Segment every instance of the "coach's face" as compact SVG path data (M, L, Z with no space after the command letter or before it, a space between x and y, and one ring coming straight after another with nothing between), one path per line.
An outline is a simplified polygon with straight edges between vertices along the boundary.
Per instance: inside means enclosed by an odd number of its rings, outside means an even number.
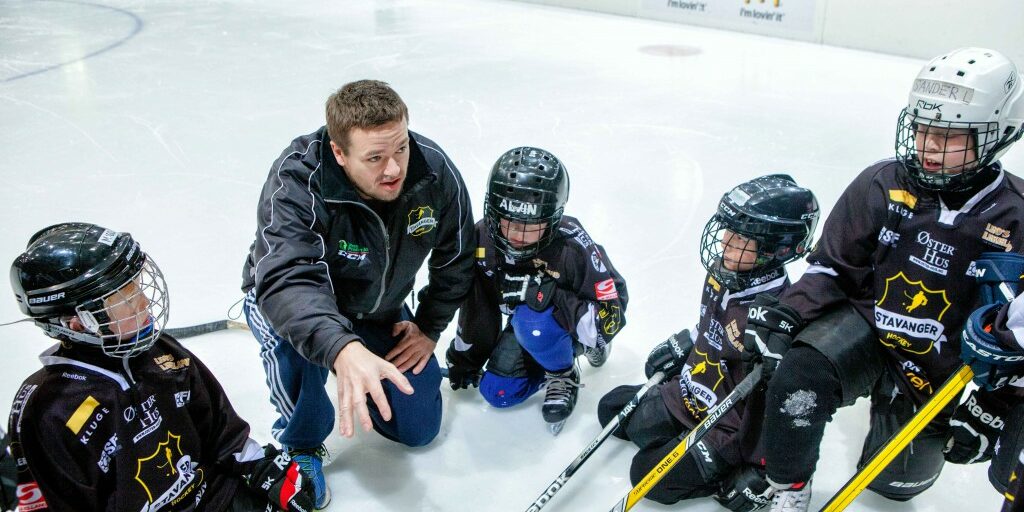
M406 119L368 129L354 128L350 130L348 148L341 148L332 141L331 146L338 164L342 166L347 176L363 199L388 202L396 199L401 191L406 176L409 159L409 137Z

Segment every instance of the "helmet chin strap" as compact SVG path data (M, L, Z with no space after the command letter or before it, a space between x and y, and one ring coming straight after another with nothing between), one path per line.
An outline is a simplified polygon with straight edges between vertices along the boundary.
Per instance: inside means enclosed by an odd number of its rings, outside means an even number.
M82 343L102 347L103 343L101 338L92 334L73 330L63 325L35 320L35 324L42 329L49 336L53 338L67 338Z

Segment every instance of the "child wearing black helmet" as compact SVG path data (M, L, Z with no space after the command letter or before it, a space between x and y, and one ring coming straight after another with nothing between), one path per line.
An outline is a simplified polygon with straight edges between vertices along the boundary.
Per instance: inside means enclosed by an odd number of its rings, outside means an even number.
M629 476L635 485L678 444L680 438L696 427L746 376L742 344L749 306L757 294L777 295L790 285L785 265L809 252L820 210L812 191L798 186L789 175L768 175L740 184L723 196L717 209L704 228L701 245L701 261L708 274L703 289L699 320L694 330L684 329L653 348L644 367L648 378L662 371L668 380L646 392L634 411L613 434L634 443L641 449L633 458ZM749 478L762 471L758 446L753 446L763 413L763 393L754 393L719 419L714 427L645 497L669 505L684 499L712 496L731 510L753 510L770 502L770 486L761 478ZM613 389L599 401L598 415L602 425L608 425L642 387L626 385Z
M10 448L17 465L18 510L161 510L190 511L313 510L313 488L297 464L273 446L262 447L249 437L249 425L236 414L218 382L202 362L163 331L169 304L162 272L129 235L86 223L65 223L45 228L30 239L27 249L12 264L11 281L20 307L47 335L60 341L40 355L44 367L26 379L14 398L9 422Z
M450 384L454 390L478 386L485 399L494 407L509 407L520 403L546 385L542 414L552 433L557 435L574 408L580 383L580 370L575 358L582 353L594 368L603 365L609 354L611 341L625 324L627 286L601 246L593 241L577 219L562 214L569 194L569 178L563 163L548 151L532 147L517 147L502 154L492 168L485 198L484 219L475 225L479 241L473 287L460 312L458 334L447 351ZM502 326L502 314L508 315L508 321Z

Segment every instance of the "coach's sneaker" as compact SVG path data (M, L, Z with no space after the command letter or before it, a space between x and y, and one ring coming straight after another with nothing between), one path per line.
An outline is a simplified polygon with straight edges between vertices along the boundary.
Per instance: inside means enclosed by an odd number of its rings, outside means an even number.
M807 512L809 508L809 504L811 495L811 481L788 485L788 488L780 489L777 488L772 501L771 512Z
M598 346L594 347L584 346L583 352L589 364L593 367L600 367L606 362L610 354L611 348L611 344L606 342L601 343L603 340L598 342Z
M301 449L288 448L288 452L291 457L310 478L313 481L316 499L316 510L324 510L329 504L331 500L331 493L329 488L326 483L323 471L323 462L329 455L324 445L315 448Z

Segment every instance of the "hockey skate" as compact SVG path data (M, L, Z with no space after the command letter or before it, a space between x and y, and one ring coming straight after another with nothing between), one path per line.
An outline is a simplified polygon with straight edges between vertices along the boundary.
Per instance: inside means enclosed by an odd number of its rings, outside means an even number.
M542 413L545 420L549 425L550 432L554 435L558 435L561 431L567 418L571 415L577 400L578 390L581 386L580 381L580 370L578 364L574 359L572 367L562 372L546 372L546 379L544 385L546 386L545 399L542 408Z
M595 368L603 365L607 360L610 354L611 348L611 343L600 343L595 347L584 346L583 353L590 365Z
M809 504L811 495L811 481L793 485L786 489L777 489L774 495L770 512L807 512L809 508Z
M287 449L290 456L311 479L313 481L316 499L315 506L316 510L323 510L328 506L331 500L331 494L330 489L327 485L323 472L323 466L325 462L329 462L329 454L325 446L323 445L316 448L306 449Z

